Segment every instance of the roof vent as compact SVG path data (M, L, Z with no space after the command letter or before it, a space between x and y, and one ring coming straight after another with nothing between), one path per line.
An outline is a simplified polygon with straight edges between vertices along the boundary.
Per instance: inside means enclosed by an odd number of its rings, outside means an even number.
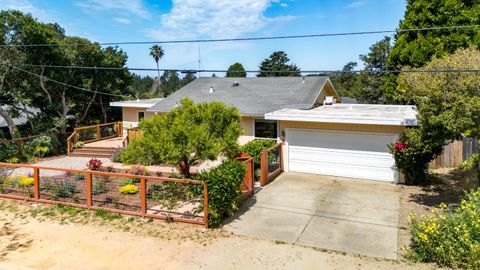
M306 83L305 82L305 76L302 76L302 84Z
M213 86L210 86L210 88L209 93L213 93L214 91L214 90Z
M335 104L335 100L333 96L326 96L324 100L323 105L331 105Z
M238 87L239 85L239 83L237 82L233 82L232 87Z

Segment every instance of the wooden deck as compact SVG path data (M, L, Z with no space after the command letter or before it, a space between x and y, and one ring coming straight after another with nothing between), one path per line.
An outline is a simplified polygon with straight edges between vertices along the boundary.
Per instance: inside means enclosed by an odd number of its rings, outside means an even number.
M99 148L111 149L114 148L123 148L123 144L122 144L125 137L114 137L116 138L112 138L104 140L88 143L87 142L84 146L84 148L92 147Z
M87 143L80 149L75 149L68 155L73 156L81 157L98 158L110 158L116 150L123 147L123 142L126 137L114 137L116 138L111 138L93 142Z

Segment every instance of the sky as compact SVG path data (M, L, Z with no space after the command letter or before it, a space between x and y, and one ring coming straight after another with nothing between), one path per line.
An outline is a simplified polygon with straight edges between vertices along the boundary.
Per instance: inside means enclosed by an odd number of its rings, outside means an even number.
M154 41L188 39L231 38L352 32L396 29L405 12L406 0L212 0L34 0L0 0L0 9L17 9L31 14L43 22L57 22L65 29L67 35L84 37L96 42ZM160 68L173 69L210 69L226 70L232 63L241 62L247 70L257 70L260 62L276 50L284 50L292 61L303 70L340 70L346 62L355 61L361 63L358 56L367 53L371 45L382 38L383 34L327 37L304 39L187 44L163 44L165 55L160 61ZM128 53L128 67L149 68L156 68L155 62L149 54L149 45L123 45L119 47ZM142 72L141 75L150 75L155 76L155 72ZM212 74L200 74L207 77Z

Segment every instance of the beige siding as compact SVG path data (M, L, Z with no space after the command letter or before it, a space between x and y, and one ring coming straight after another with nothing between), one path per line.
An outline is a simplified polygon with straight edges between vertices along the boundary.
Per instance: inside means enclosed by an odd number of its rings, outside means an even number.
M241 122L241 126L243 130L243 134L239 139L239 144L243 145L250 141L254 139L254 133L253 126L254 118L250 117L242 117Z
M124 127L127 128L137 127L138 125L138 118L137 114L140 110L141 111L145 112L145 118L150 118L155 114L151 112L147 112L146 109L137 108L133 108L123 107L122 110L122 119Z
M304 122L284 121L280 121L280 128L281 132L284 132L286 128L291 128L314 129L327 130L350 131L361 132L384 133L400 133L404 131L405 127L401 126L377 125L348 124L336 123L324 123Z

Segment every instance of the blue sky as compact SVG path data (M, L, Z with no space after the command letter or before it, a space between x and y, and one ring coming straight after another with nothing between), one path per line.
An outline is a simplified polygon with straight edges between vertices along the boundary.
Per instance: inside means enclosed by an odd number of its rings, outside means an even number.
M206 0L60 0L0 0L0 8L5 9L18 9L31 14L43 22L57 22L65 29L67 34L85 37L98 42L170 40L175 39L219 38L326 33L395 29L403 16L406 4L406 0ZM260 62L276 50L283 50L287 52L292 61L304 70L337 70L350 61L358 61L358 55L367 53L369 46L382 38L382 34L374 35L330 37L306 39L258 41L226 43L200 43L201 69L227 69L229 65L235 62L241 62L246 69L257 70ZM160 64L160 68L191 69L198 69L199 44L164 44L165 55ZM128 67L155 67L155 63L149 55L149 45L121 46L129 56Z

